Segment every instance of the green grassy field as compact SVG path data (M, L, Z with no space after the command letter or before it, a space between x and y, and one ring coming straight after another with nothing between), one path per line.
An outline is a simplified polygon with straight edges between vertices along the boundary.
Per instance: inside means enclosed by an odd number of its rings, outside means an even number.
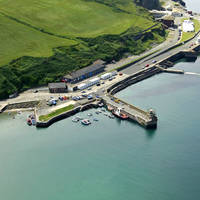
M195 30L195 32L183 32L182 35L180 42L180 43L186 41L194 36L196 32L198 32L200 29L200 24L199 20L193 19L192 21L194 22ZM185 20L187 19L183 19L183 21Z
M42 121L47 121L56 116L68 111L72 110L74 107L74 105L70 105L63 108L59 108L61 109L55 110L55 111L50 113L46 115L43 115L39 116L39 120Z
M0 99L6 98L10 94L16 91L21 91L34 86L43 85L53 81L58 81L62 76L71 71L77 69L87 66L97 59L102 59L108 62L114 59L119 60L125 53L138 54L150 48L152 44L159 43L165 39L166 33L160 24L157 25L149 31L142 34L142 31L156 24L149 12L143 8L138 6L131 0L31 0L0 0L0 83Z
M144 13L145 17L138 14L138 10L131 1L125 1L126 3L120 6L130 13L130 14L123 12L117 12L112 9L114 8L94 2L90 2L82 0L36 0L32 1L28 0L0 0L0 12L15 19L20 20L20 22L24 22L39 29L43 29L51 33L63 36L76 37L95 37L104 34L119 34L125 31L132 26L146 28L154 24L146 12ZM52 47L67 46L76 43L76 38L74 41L52 36L41 32L7 17L1 14L0 17L0 61L0 65L5 64L14 59L24 55L37 57L40 56L50 56L52 53Z

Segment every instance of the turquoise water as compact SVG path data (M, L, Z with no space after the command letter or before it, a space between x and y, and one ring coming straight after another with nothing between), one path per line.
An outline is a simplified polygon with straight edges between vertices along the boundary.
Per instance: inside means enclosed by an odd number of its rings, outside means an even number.
M200 133L199 129L200 111L199 105L200 101L200 76L192 75L160 74L136 84L119 93L118 96L129 102L146 109L151 107L155 108L159 119L157 130L153 131L147 130L134 123L109 118L101 114L98 117L100 122L94 122L91 126L85 127L78 123L72 123L71 118L63 120L46 129L38 129L26 125L25 120L28 113L17 115L15 119L5 114L1 115L0 122L0 200L34 200L38 199L47 200L127 200L153 200L157 199L168 200L178 200L199 199L200 195L199 185L200 181L200 161L199 157L200 147ZM175 67L187 71L200 73L200 58L194 63L179 62ZM95 110L91 110L78 115L86 116L91 111L95 116Z

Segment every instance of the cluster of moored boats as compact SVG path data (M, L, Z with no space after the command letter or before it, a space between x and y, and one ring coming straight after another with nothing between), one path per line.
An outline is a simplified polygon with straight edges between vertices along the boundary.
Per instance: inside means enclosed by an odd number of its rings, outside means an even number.
M106 116L110 118L111 119L115 119L113 118L117 117L124 120L129 118L128 117L126 114L122 113L121 114L121 110L119 108L115 110L113 109L107 109L112 112L110 113L106 112L106 109L102 107L102 108L96 111L95 114L98 115L101 113ZM99 121L99 119L95 117L93 118L91 119L91 117L93 117L93 114L91 113L89 113L87 114L90 119L86 118L83 118L79 116L74 117L72 120L72 122L79 122L79 121L84 125L89 125L93 122L91 121Z
M35 126L36 125L36 121L35 116L34 114L30 114L27 118L27 123L30 127L32 125Z

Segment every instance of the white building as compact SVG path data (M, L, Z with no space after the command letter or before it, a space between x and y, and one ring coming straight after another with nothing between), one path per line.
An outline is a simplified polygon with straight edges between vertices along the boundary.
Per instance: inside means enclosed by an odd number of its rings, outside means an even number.
M101 78L103 80L109 79L112 75L111 73L106 73L102 75Z
M97 78L92 79L88 81L88 85L89 87L96 84L100 82L100 78L97 77Z
M87 88L88 86L88 84L84 83L81 84L76 87L80 90L83 90Z
M184 20L182 26L183 32L194 32L195 30L194 23L192 21L188 20Z

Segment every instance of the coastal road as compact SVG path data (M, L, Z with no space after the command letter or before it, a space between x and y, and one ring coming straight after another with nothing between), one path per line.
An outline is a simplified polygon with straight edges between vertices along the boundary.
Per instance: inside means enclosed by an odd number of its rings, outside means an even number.
M154 60L159 61L164 59L172 55L181 51L182 50L188 50L190 47L190 45L195 43L200 34L199 33L196 37L189 42L184 44L184 45L181 46L173 49L169 51L165 52L161 54L159 54L165 50L165 49L160 52L156 54L152 57L150 58L146 58L135 64L134 64L127 68L121 71L123 72L123 73L131 75L129 74L131 74L135 73L140 70L144 68L147 64L151 65Z

